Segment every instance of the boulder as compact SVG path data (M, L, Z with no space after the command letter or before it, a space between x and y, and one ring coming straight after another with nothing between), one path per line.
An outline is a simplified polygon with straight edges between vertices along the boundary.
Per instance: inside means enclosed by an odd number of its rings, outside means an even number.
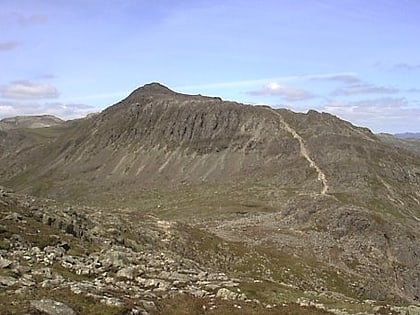
M116 275L119 279L120 278L131 280L133 280L135 276L135 271L133 267L127 267L120 269L116 274Z
M106 268L116 267L117 268L122 268L126 266L127 262L127 258L125 254L125 253L117 251L108 251L102 261L102 265Z
M245 294L243 293L236 293L230 290L225 288L220 288L222 289L219 289L216 295L216 297L224 299L233 300L245 300L246 298Z
M77 313L71 308L67 305L61 302L56 301L49 299L42 299L40 300L32 300L30 303L31 307L35 308L38 311L46 313L48 315L76 315Z
M6 268L10 267L13 263L12 261L4 258L0 258L0 269Z
M0 286L12 286L17 283L17 280L15 278L8 276L0 276Z

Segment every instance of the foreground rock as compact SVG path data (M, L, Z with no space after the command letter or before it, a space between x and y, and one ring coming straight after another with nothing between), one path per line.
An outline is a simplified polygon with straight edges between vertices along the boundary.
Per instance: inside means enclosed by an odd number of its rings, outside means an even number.
M37 310L44 313L48 315L77 315L77 313L71 308L65 304L60 302L55 301L48 299L44 299L40 300L35 300L31 301L30 305Z
M49 314L83 314L83 305L93 305L93 309L104 310L110 309L133 314L153 314L162 311L162 303L171 303L173 298L186 296L201 302L203 309L210 310L217 308L222 301L238 309L258 307L273 309L297 302L303 310L307 307L316 308L320 313L334 309L319 302L319 299L344 302L367 310L365 315L375 310L382 311L382 306L374 301L363 301L330 291L324 287L318 291L301 289L312 285L321 287L320 277L312 270L305 270L305 283L292 272L293 262L288 256L285 266L282 261L270 262L265 255L237 243L228 243L214 236L184 224L162 220L150 215L141 215L134 211L119 209L115 211L102 211L96 208L59 206L52 202L14 194L5 190L0 190L0 235L0 303L11 309L17 308L20 312L28 312L32 309ZM259 295L259 290L265 294L270 293L285 299L279 306ZM404 314L406 308L400 307L392 310ZM283 277L281 282L274 277L275 272ZM16 301L23 301L22 307L16 306ZM336 314L347 314L342 310L335 310ZM293 300L286 295L300 297ZM412 305L410 311L418 310Z

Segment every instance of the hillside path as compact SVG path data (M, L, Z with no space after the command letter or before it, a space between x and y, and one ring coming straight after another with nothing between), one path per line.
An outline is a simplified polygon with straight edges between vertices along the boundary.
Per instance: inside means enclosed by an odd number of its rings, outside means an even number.
M308 162L311 168L312 167L317 172L318 176L318 180L321 181L323 187L322 188L321 193L322 195L326 194L329 188L326 176L325 174L312 158L310 157L308 149L307 149L303 139L284 119L282 115L273 109L269 110L274 113L277 117L278 116L286 131L287 131L299 142L300 148L300 153Z

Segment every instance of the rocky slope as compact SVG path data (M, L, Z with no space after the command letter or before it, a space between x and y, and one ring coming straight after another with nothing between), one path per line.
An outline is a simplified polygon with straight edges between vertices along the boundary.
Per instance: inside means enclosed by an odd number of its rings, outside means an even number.
M420 163L417 153L411 149L398 147L365 129L356 127L329 114L312 111L304 114L261 106L249 106L210 97L182 95L154 82L138 89L125 99L95 116L57 128L45 128L42 134L19 129L2 132L0 139L1 182L19 191L68 202L93 206L106 216L95 222L112 222L111 218L130 218L124 221L116 220L115 229L148 221L152 216L163 222L175 222L176 230L190 240L205 239L204 253L214 237L234 247L222 251L221 259L209 266L207 257L218 257L214 250L205 256L196 251L192 259L202 266L230 271L239 279L252 279L253 286L245 285L240 289L256 293L255 284L262 280L271 293L264 291L254 298L271 303L284 301L321 300L344 309L356 309L368 299L385 303L419 303L420 289ZM179 258L189 254L175 241ZM105 228L101 237L108 238L112 233ZM79 212L84 215L91 213L85 205ZM139 234L151 227L140 225ZM233 257L225 256L235 248ZM164 246L156 240L154 247Z

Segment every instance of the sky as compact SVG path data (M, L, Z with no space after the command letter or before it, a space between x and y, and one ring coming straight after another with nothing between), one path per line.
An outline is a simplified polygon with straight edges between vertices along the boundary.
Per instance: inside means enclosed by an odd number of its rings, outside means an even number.
M312 109L331 113L356 125L368 127L375 132L420 132L420 0L267 0L263 1L249 0L71 0L0 0L0 118L33 114L51 114L67 119L82 117L89 113L100 111L124 98L135 88L151 82L159 82L178 92L216 96L229 100L250 104L261 104L303 112Z

